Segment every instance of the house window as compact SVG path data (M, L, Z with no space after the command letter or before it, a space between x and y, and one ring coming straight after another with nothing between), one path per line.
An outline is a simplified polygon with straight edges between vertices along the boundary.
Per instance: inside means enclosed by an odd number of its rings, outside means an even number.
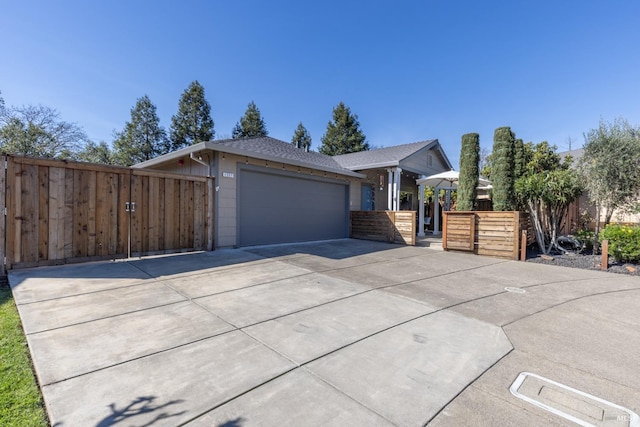
M428 167L432 167L433 163L433 158L432 154L428 154L427 159L427 165Z

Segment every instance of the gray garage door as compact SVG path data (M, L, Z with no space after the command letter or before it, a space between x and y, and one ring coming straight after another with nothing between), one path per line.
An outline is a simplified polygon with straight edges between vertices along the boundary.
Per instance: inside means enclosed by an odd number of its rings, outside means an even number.
M331 239L348 237L348 185L343 182L324 179L307 175L266 170L243 169L239 171L237 200L238 212L238 233L240 246L296 242Z

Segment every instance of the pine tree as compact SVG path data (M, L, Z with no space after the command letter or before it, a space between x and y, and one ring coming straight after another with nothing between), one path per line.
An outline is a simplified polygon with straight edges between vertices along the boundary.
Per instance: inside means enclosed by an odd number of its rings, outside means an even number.
M328 122L326 133L322 136L322 144L319 150L322 153L328 155L337 155L369 150L369 145L364 134L361 130L357 115L351 113L350 109L341 101L333 110L333 121Z
M136 163L148 160L162 154L168 153L171 147L164 128L160 126L156 108L147 95L137 100L136 104L131 110L131 121L127 122L122 132L116 133L113 145L114 149L114 163L123 166L130 166Z
M266 126L266 125L254 101L250 101L244 115L232 130L232 138L235 139L253 137L261 137L269 135Z
M197 80L192 82L189 86L183 93L180 99L177 114L171 118L170 136L173 151L199 142L212 140L215 136L214 122L211 116L211 109L210 105L205 98L204 88Z
M475 200L477 195L477 190L479 175L479 167L480 153L479 134L475 133L470 133L462 136L462 140L460 162L460 169L457 200L457 210L462 211L470 211L474 209Z
M292 138L292 144L298 148L303 149L308 152L310 149L312 141L311 137L304 125L300 122L297 127Z
M493 200L493 209L496 211L509 211L515 208L514 172L515 166L514 152L515 150L515 136L509 127L503 127L495 129L492 157L492 170Z

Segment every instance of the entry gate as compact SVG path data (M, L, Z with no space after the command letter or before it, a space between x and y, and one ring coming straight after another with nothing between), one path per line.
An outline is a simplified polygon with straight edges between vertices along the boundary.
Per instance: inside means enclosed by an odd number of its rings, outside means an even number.
M195 250L213 250L213 178L179 175L138 169L107 166L83 163L9 156L1 156L0 160L5 170L0 172L0 207L5 212L4 221L0 220L0 260L4 258L4 269L60 264Z

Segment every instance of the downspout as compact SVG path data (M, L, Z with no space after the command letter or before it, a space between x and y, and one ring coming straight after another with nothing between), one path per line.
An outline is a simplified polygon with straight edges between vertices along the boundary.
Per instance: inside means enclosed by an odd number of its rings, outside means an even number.
M207 177L211 177L211 168L210 164L207 163L200 159L195 157L193 152L191 153L190 154L190 159L206 167L207 167Z

